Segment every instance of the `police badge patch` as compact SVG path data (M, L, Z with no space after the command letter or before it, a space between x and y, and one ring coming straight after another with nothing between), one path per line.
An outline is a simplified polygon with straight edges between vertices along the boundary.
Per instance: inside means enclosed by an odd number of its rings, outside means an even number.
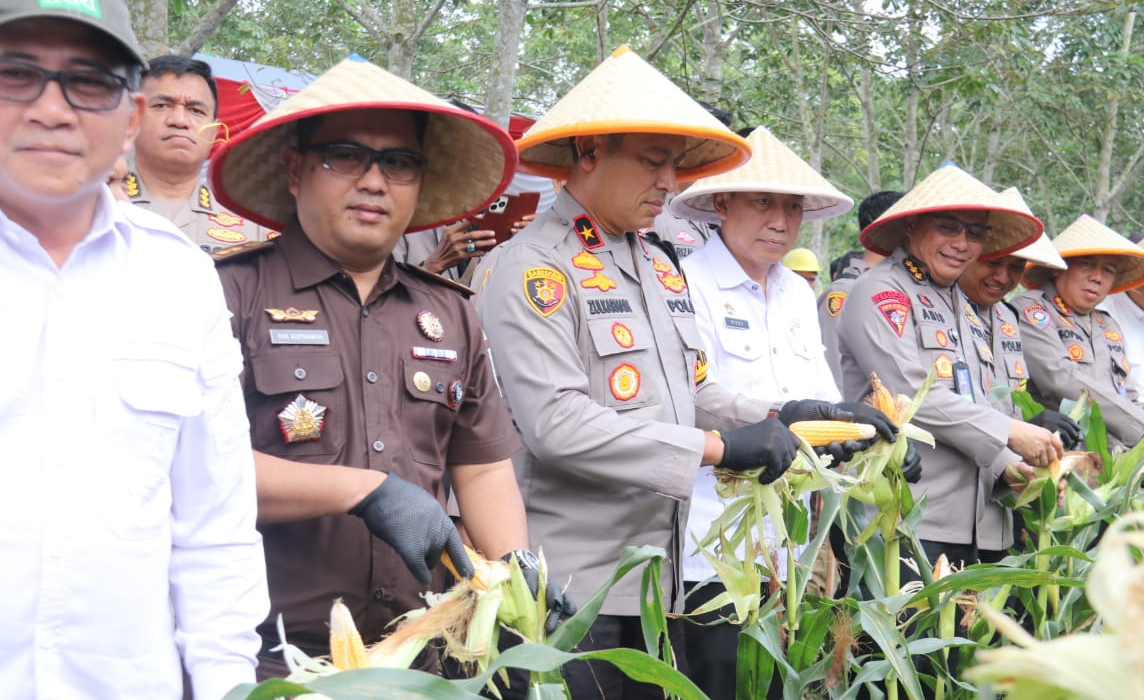
M566 278L564 274L551 268L530 268L524 272L524 285L527 299L530 305L543 317L549 317L558 310L565 300L566 292Z

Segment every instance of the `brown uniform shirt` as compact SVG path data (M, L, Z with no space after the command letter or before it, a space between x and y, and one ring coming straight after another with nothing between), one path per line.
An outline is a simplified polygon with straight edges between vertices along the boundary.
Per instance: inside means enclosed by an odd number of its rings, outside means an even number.
M284 458L318 464L336 464L392 472L425 488L445 504L445 465L490 463L510 457L520 445L496 386L477 317L470 303L444 280L388 259L366 304L359 303L355 286L333 261L318 252L295 221L280 238L239 251L216 254L235 333L243 348L245 399L254 450ZM328 616L333 599L344 598L367 642L375 641L395 616L424 604L418 593L423 590L392 548L370 535L363 520L347 515L262 526L272 606L270 617L259 629L265 640L276 640L274 621L281 612L290 642L324 649L328 643ZM304 419L306 413L321 418L320 431ZM441 571L435 572L434 587L440 589Z

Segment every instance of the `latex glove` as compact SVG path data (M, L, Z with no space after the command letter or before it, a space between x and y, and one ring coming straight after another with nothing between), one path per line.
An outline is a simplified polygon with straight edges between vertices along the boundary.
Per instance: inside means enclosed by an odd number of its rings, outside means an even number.
M795 422L809 420L840 420L871 424L879 436L891 442L895 440L898 430L888 417L879 410L860 402L842 402L835 404L818 400L799 400L785 403L779 413L778 419L788 426Z
M760 483L767 484L776 480L789 468L798 451L799 441L780 420L768 419L750 425L722 432L720 436L724 444L724 456L718 466L736 471L743 471L763 467L758 479Z
M348 512L365 520L372 535L384 541L396 550L415 577L423 584L431 583L430 569L437 564L443 551L447 552L459 574L464 578L472 578L473 566L466 553L460 536L449 517L437 501L423 489L390 473L382 483Z
M1081 440L1081 427L1072 419L1066 415L1053 410L1046 410L1031 418L1028 422L1053 432L1058 432L1065 449L1072 449Z
M922 462L921 457L916 447L916 443L912 440L907 440L907 449L901 469L905 482L913 484L919 481L922 474Z
M545 599L547 614L545 622L545 633L550 634L555 631L561 619L571 617L577 610L576 604L549 580L546 584ZM538 596L539 580L538 560L535 554L527 550L516 550L503 556L501 560L510 563L513 556L516 556L523 576L534 599Z

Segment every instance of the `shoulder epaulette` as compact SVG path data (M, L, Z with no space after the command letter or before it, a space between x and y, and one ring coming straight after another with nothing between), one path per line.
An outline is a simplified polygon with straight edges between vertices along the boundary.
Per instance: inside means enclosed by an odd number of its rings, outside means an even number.
M214 250L209 253L216 266L233 260L245 258L257 252L269 251L276 243L277 237L272 239L261 241L252 241Z
M421 267L398 261L397 266L401 269L413 273L422 278L452 289L462 294L467 298L475 294L475 290L461 283L446 277L436 274Z

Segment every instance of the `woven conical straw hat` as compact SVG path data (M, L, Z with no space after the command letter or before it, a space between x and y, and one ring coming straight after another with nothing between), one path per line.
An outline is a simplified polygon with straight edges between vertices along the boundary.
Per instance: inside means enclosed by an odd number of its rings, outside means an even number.
M1140 285L1144 280L1144 250L1085 213L1052 240L1055 249L1066 261L1071 258L1095 255L1117 256L1117 273L1110 293L1116 293ZM1026 287L1037 290L1053 277L1053 271L1041 265L1028 265L1023 282Z
M1029 212L1026 205L1017 206L955 165L947 164L937 169L911 190L862 231L860 241L866 248L886 256L903 243L907 218L914 216L956 210L981 210L990 212L986 222L991 229L984 243L980 260L1004 256L1034 241L1043 231L1043 223Z
M295 215L295 200L288 190L283 157L286 148L297 145L297 122L306 117L335 112L362 109L411 110L425 112L428 118L421 150L428 161L417 208L407 230L414 231L452 222L487 206L507 186L516 168L516 154L510 135L489 120L463 110L366 61L346 59L261 118L224 147L211 162L210 179L218 200L230 209L265 226L279 230Z
M1066 269L1067 265L1053 246L1051 240L1043 233L1029 245L1014 251L1010 254L1035 264L1059 270ZM1033 213L1016 187L1011 187L999 192L1001 196L1032 217Z
M803 195L803 220L821 220L841 215L853 208L853 200L837 189L787 146L774 136L764 127L758 127L746 138L752 153L750 161L736 169L699 180L672 200L670 207L675 216L696 221L719 223L720 219L714 208L714 194L721 192L758 192Z
M517 142L522 171L557 179L567 179L572 163L572 138L579 136L630 133L660 133L686 137L685 153L675 173L680 181L692 180L736 167L748 159L750 151L744 140L721 123L697 102L627 47L617 49L531 126Z

